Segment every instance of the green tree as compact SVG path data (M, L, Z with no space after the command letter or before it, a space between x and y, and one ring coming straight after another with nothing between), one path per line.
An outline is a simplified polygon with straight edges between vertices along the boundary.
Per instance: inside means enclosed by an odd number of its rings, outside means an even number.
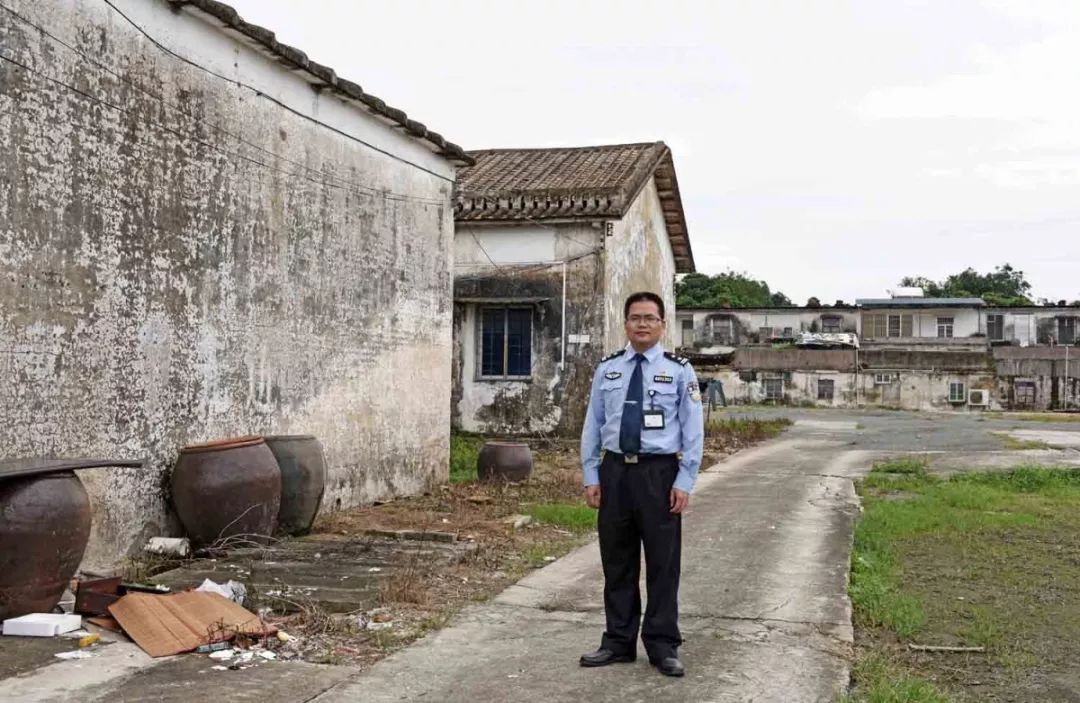
M765 281L757 280L744 273L729 271L724 273L711 276L697 273L687 275L676 285L676 302L678 307L721 308L773 307L792 307L791 299L779 291L773 292Z
M921 276L909 276L902 279L899 285L921 288L927 297L981 298L987 303L993 305L1031 305L1032 301L1030 297L1031 285L1026 279L1023 272L1006 263L995 268L993 272L982 274L970 267L960 273L951 275L941 282L936 282Z

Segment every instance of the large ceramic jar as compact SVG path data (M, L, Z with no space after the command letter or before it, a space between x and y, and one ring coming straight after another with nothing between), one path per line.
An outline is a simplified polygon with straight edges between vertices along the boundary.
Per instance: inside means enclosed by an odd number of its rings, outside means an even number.
M291 535L305 534L310 531L323 497L326 478L326 466L322 445L313 435L277 435L265 437L266 443L276 458L281 475L282 494L277 527L279 533Z
M281 497L281 474L273 454L261 437L243 437L184 447L181 451L171 477L172 500L178 515L194 545L202 547L217 544L221 546L242 546L247 542L264 540L272 535L277 519Z
M0 481L0 620L36 612L50 612L58 603L82 559L90 534L91 514L88 496L80 480L72 470Z
M528 445L523 443L490 441L485 443L479 454L477 465L477 473L480 481L491 482L495 481L512 482L519 482L528 479L531 474L533 466L533 458Z

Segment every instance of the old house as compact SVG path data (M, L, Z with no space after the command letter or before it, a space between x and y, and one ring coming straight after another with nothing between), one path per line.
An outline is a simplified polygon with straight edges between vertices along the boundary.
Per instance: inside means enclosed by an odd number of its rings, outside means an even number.
M453 422L458 429L481 432L575 434L580 431L593 368L604 354L625 344L622 303L630 292L649 289L663 296L673 322L675 275L695 271L671 150L662 142L650 143L555 149L502 149L468 152L477 164L460 170L455 206ZM669 322L667 347L675 347L675 326Z
M446 473L450 417L445 404L429 400L450 395L452 192L456 168L472 161L459 147L292 47L214 0L68 0L60 2L10 1L0 13L0 372L0 457L65 456L147 457L146 469L84 472L94 509L94 530L86 559L92 565L111 563L152 536L176 531L163 487L181 445L251 433L311 433L322 439L330 469L324 510L419 491Z
M704 353L708 350L795 340L801 333L830 334L856 334L858 329L859 311L855 306L839 302L835 306L807 307L745 308L680 309L678 313L679 345L684 349L694 348Z
M925 298L909 290L886 299L859 299L853 307L680 310L681 350L693 359L701 377L720 381L729 403L765 402L836 407L874 406L920 410L1057 409L1080 407L1080 347L1074 330L1080 306L989 307L980 299ZM853 334L858 340L845 348L816 348L819 329L824 336ZM808 344L804 344L807 332L815 333Z

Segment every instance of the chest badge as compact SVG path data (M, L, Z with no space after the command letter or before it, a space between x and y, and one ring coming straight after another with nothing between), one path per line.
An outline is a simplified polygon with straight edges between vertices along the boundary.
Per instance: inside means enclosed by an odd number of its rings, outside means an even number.
M609 371L603 376L609 380L613 380L621 378L623 372L615 371Z
M653 376L653 381L657 383L663 383L668 384L673 383L673 377L669 375L660 374Z

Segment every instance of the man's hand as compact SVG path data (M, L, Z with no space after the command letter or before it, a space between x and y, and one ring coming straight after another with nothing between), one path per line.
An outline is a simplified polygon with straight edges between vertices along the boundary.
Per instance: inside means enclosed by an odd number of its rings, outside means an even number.
M594 509L599 509L601 502L601 490L599 485L591 485L585 487L585 499L588 506Z
M673 488L670 493L670 512L674 514L682 514L688 506L690 498L690 494L679 489Z

